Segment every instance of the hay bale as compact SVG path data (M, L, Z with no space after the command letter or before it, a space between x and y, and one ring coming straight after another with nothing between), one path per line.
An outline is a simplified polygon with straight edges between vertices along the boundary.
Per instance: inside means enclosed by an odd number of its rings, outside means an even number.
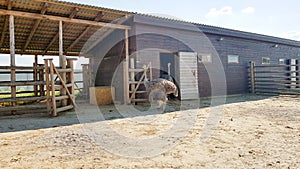
M102 86L100 87L90 87L89 91L90 93L90 104L95 105L107 105L112 104L115 97L115 88L110 86Z

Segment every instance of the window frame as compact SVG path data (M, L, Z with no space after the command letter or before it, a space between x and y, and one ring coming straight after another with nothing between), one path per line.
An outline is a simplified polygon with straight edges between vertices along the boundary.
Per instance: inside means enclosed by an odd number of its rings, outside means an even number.
M280 66L281 65L285 65L286 64L286 60L288 59L285 58L279 58L278 62ZM281 63L281 60L283 60L283 63Z
M227 63L230 64L239 64L240 63L239 60L239 55L228 55L227 58ZM237 59L237 61L232 62L232 60L231 62L229 58L231 57L236 57Z
M212 60L212 54L210 53L197 53L197 58L199 63L212 63L213 58ZM208 60L203 61L203 56L207 58L208 58L208 55L210 59Z
M270 57L262 57L261 63L264 65L270 65ZM264 63L264 59L268 60L268 63Z

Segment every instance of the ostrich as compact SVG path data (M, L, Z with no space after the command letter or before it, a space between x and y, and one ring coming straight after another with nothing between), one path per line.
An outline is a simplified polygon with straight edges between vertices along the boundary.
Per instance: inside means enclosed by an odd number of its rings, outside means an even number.
M149 94L149 99L150 103L153 103L155 100L159 108L160 108L165 105L168 99L167 100L167 95L173 93L175 97L178 97L178 90L175 84L172 82L168 80L160 78L156 79L154 79L150 81L145 77L144 82L146 88Z

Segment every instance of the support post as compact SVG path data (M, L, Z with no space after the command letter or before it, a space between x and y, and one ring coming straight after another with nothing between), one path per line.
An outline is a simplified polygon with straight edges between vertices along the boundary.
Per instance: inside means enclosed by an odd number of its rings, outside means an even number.
M130 102L135 99L135 93L133 92L135 88L135 84L133 83L132 82L130 89L130 90L132 93L131 94L132 96L130 98ZM134 60L134 58L131 58L130 61L130 66L131 70L135 69ZM130 79L131 81L135 81L135 73L136 72L132 71L130 73Z
M62 69L66 69L66 57L67 56L63 55L63 25L62 21L59 21L59 62L60 66ZM61 76L64 82L65 80L66 82L66 74L67 73L63 72L62 71ZM63 95L66 95L66 88L65 90L62 86L60 91L62 96ZM68 100L64 99L62 101L62 106L66 106L67 105L67 101Z
M89 94L90 80L91 77L88 72L89 66L88 64L82 64L82 74L83 78L82 76L83 80L83 94L86 99L88 99L89 98Z
M38 57L36 54L34 57L33 70L34 70L33 79L36 83L38 80L38 71L40 70L37 70L38 62ZM34 85L34 96L36 96L37 98L38 94L38 85ZM41 92L41 89L40 90Z
M15 44L14 27L14 17L15 16L11 15L9 17L9 24L10 40L10 58L11 74L11 83L14 83L16 80L15 68L13 67L17 66L15 64ZM16 86L14 85L12 86L11 87L11 96L13 99L16 98ZM16 102L12 102L12 106L15 106L16 104Z
M38 72L39 76L39 81L43 82L45 80L44 77L44 70L43 69L39 69L39 74ZM42 83L39 87L40 91L40 96L45 96L45 93L44 86ZM44 65L40 64L37 64L38 67L42 67Z
M67 67L71 69L73 71L69 72L68 79L67 83L71 84L71 87L68 88L69 92L72 95L70 96L75 96L74 89L75 80L74 79L74 66L73 61L77 59L68 58L70 59L67 59ZM68 101L68 104L72 104L72 101L70 100L74 99L72 100L75 101L75 97L73 97L72 99L71 97Z
M93 72L94 70L94 65L93 67L94 61L94 59L90 58L89 59L89 63L87 69L88 74L89 78L89 83L88 81L89 87L92 86L96 85L95 84L95 76Z
M49 73L49 68L48 66L49 64L47 59L44 60L45 65L45 69L46 83L46 88L47 104L47 111L49 114L50 115L52 114L51 109L51 104L50 99L51 101L50 95L51 87L50 89L49 75L50 71Z
M250 70L251 84L251 93L254 94L255 94L255 62L251 61L250 64Z
M128 31L126 28L125 33L125 59L123 67L124 65L124 104L128 104L130 103L129 96L129 79L128 75L129 76L128 70L129 66L128 68L129 54L129 46L128 35Z
M50 69L50 73L51 85L50 83L51 87L52 99L51 97L52 105L52 116L57 116L56 105L55 90L55 85L54 80L55 82L54 75L54 68L52 59L49 59Z

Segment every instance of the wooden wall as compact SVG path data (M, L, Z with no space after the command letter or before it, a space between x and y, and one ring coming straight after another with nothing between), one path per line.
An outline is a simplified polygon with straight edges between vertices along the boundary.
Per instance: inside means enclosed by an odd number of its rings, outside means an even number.
M249 62L252 61L261 64L262 60L262 57L271 57L270 64L278 64L280 58L290 59L293 58L298 59L300 56L300 51L299 47L280 44L276 47L273 47L275 43L262 41L245 39L214 34L206 34L200 33L187 26L189 28L185 30L184 23L178 23L174 21L168 21L161 19L154 19L155 21L149 23L148 21L144 23L140 20L135 24L136 38L136 50L144 50L150 48L174 53L182 51L188 52L209 53L212 55L212 63L206 63L198 62L198 75L199 97L205 97L213 95L234 94L249 93L248 80L248 71ZM239 63L235 64L228 63L228 55L239 55ZM152 56L152 60L157 60L157 53L156 56ZM162 21L165 26L159 26ZM212 93L212 88L214 89L214 93ZM221 36L223 40L219 40ZM178 26L178 29L173 27ZM225 94L223 88L225 87Z

